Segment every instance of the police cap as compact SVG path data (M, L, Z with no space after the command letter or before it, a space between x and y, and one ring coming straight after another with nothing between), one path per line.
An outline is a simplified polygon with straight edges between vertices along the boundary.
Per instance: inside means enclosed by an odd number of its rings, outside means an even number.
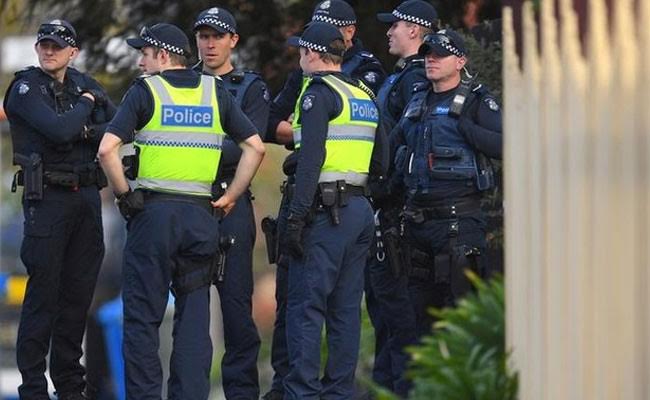
M291 46L307 48L314 51L322 53L327 53L338 56L343 56L344 50L338 50L331 47L331 43L337 39L343 41L342 33L336 27L330 24L316 21L309 24L300 37L296 36L290 37L287 42Z
M188 56L191 54L189 40L185 33L179 28L174 25L166 23L159 23L149 27L143 27L140 32L139 37L127 39L127 44L136 49L140 49L147 46L157 47L182 56Z
M352 7L345 0L326 0L317 4L312 15L312 22L323 22L331 24L338 27L342 27L356 24L356 16Z
M418 50L418 55L423 56L432 52L438 56L445 57L452 55L459 57L465 56L467 52L466 50L464 41L461 35L450 29L444 29L432 34L425 35L423 42Z
M377 18L380 22L391 23L401 20L417 24L432 29L438 18L437 12L433 6L427 2L422 0L407 0L399 5L390 13L378 13Z
M234 16L230 12L223 8L213 7L212 8L202 11L197 18L193 26L194 32L202 26L206 26L212 28L221 33L230 33L235 34L237 27Z
M38 43L44 40L51 40L53 41L63 48L68 46L77 47L77 33L70 23L61 19L55 19L40 25L37 35L37 43Z

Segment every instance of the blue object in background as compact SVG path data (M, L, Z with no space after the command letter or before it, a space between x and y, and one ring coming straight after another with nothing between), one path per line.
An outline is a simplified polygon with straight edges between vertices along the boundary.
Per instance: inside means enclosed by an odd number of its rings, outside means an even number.
M115 388L115 392L118 400L126 400L126 394L124 372L124 361L122 353L122 332L123 310L123 305L121 295L118 298L103 305L98 311L98 319L103 328L109 365Z

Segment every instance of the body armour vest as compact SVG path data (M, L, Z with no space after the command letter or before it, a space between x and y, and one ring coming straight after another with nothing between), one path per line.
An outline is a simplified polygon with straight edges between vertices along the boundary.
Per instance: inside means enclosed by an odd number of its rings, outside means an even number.
M263 79L257 73L250 71L233 71L228 77L222 77L222 81L225 87L233 96L237 105L243 109L243 104L244 98L248 90L255 81ZM222 155L223 155L219 170L219 174L218 179L231 179L234 175L242 152L237 143L228 137L226 137L224 143Z
M217 173L225 134L220 121L214 77L203 75L197 88L175 88L158 74L144 79L153 96L154 104L153 115L143 129L136 134L134 143L139 149L139 169L136 181L139 188L144 188L152 190L210 197L212 184Z
M377 97L377 102L382 118L382 126L386 126L386 132L389 132L396 125L403 110L392 110L390 105L392 101L392 97L397 95L396 90L399 81L408 73L417 68L424 68L424 65L421 60L415 59L409 62L403 69L388 76L380 88Z
M367 182L375 135L379 119L378 109L369 94L370 89L363 90L332 75L326 75L312 78L306 81L296 106L293 127L294 148L299 151L302 132L300 113L303 94L312 82L317 81L325 83L336 93L340 96L343 105L341 113L329 122L327 136L325 144L326 150L326 155L319 178L319 182L330 182L343 180L350 185L365 186Z
M450 95L446 99L431 106L426 103L428 90L416 93L411 100L406 109L402 122L407 144L398 149L395 159L396 167L404 172L404 181L410 193L419 193L426 194L440 185L441 181L456 181L460 184L471 185L475 187L478 171L475 152L458 129L458 119L448 114L454 96Z

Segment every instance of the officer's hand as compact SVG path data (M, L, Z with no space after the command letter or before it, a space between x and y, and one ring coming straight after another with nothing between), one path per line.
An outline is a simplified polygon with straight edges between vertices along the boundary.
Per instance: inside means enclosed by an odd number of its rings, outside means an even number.
M293 142L293 130L291 122L285 121L281 121L278 125L276 129L276 139L277 143L285 145Z
M287 220L283 235L280 238L280 248L283 253L287 254L296 259L301 259L304 254L302 243L302 235L305 224L304 218L297 218L291 214Z
M96 106L98 107L102 107L106 104L107 100L105 93L99 90L89 88L82 91L82 95L88 97L88 95L90 95L94 101Z
M84 92L83 94L82 92L82 97L85 97L94 102L95 102L95 98L92 94L88 92Z
M235 205L236 204L236 200L232 198L230 194L229 194L227 190L224 194L215 201L212 201L211 203L213 207L222 209L225 215L229 214Z
M128 191L119 195L116 195L116 199L115 201L118 207L121 214L127 222L139 213L144 210L144 195L142 191L132 191L130 188Z

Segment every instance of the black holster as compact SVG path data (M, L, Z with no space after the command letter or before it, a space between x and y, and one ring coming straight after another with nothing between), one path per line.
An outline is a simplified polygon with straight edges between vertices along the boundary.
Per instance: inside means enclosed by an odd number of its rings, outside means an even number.
M220 236L218 244L218 249L212 267L212 272L211 276L213 277L215 283L223 282L225 278L225 269L227 257L227 254L230 248L235 244L236 240L235 236L231 235L225 236Z
M398 278L406 273L410 268L410 257L409 255L410 251L408 244L402 240L398 227L392 226L384 230L383 231L383 235L387 257L392 273L395 278Z
M481 255L480 249L466 245L458 245L451 249L452 253L451 255L450 282L451 289L453 294L456 298L460 297L469 292L471 288L471 284L466 275L466 270L471 270L481 275L478 259Z
M337 182L323 182L318 184L319 192L320 205L327 210L330 218L331 223L334 225L340 225L340 219L338 207L339 206L338 197L338 187Z
M14 180L12 183L12 192L15 192L18 185L24 185L24 191L23 193L26 200L42 200L43 196L43 164L40 154L32 153L29 157L16 153L14 156L14 164L17 164L21 166L21 170L14 175Z
M271 264L277 263L278 259L279 248L279 244L278 225L277 220L270 216L264 217L261 222L261 228L265 236L266 245L268 262Z

